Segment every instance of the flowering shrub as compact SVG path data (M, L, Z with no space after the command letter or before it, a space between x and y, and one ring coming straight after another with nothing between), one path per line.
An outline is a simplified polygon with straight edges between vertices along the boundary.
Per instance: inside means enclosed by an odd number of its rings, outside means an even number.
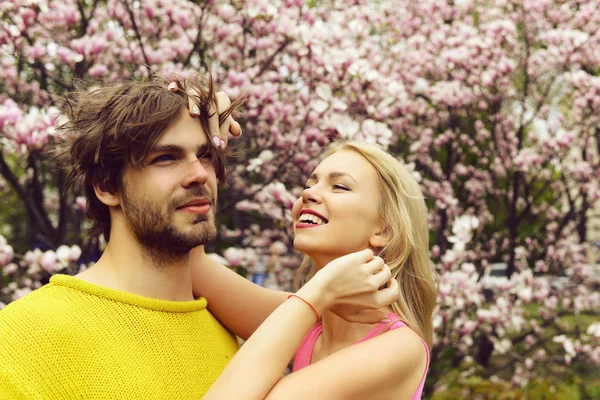
M43 252L38 248L28 252L22 256L15 256L12 247L6 243L6 239L0 235L0 265L2 269L3 280L10 282L1 288L0 297L0 306L4 306L3 300L16 300L47 283L50 276L56 273L71 273L77 268L76 264L81 255L81 250L79 246L75 245L71 246L63 245L59 246L55 251L49 250Z
M461 368L462 381L475 375L520 386L537 377L545 367L559 363L600 365L598 328L582 317L599 315L598 272L592 268L598 253L588 236L599 201L600 51L600 17L597 0L558 1L528 0L424 0L417 2L403 0L245 1L134 1L16 0L0 4L0 173L0 193L19 207L3 210L4 234L0 243L3 286L1 301L7 303L46 282L52 272L73 272L96 257L101 244L83 235L85 202L80 193L63 193L64 172L49 168L47 150L55 138L56 110L61 94L73 88L77 79L111 80L177 72L210 71L230 97L245 93L249 100L240 118L246 133L238 142L245 155L230 166L230 186L220 196L221 240L215 251L232 267L267 276L264 285L289 289L299 259L291 244L291 207L323 148L334 137L352 138L376 143L397 153L421 184L430 209L431 255L439 273L440 297L435 318L436 333L429 387L443 388L447 365ZM492 281L484 278L490 264L505 263L505 278ZM17 258L5 237L25 255ZM563 274L565 283L558 287L556 276Z

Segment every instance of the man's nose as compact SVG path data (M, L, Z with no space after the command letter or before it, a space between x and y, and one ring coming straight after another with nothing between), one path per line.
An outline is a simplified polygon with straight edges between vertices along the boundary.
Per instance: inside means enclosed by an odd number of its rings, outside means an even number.
M186 162L186 174L184 178L184 187L188 187L194 184L204 185L207 181L209 177L209 173L206 166L202 161L197 158L193 160Z

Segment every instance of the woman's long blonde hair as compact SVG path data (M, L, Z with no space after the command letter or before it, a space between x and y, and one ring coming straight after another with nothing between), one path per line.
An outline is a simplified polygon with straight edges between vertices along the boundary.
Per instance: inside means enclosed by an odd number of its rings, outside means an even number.
M323 159L339 151L353 151L364 157L376 170L379 178L381 201L379 207L379 217L386 222L390 240L388 245L380 249L374 249L390 268L399 283L399 300L391 306L402 320L431 346L433 333L432 316L438 293L434 270L429 258L429 234L427 218L427 208L421 191L417 182L406 168L391 155L377 146L359 142L346 141L333 144L325 153ZM296 275L296 286L298 287L317 272L309 256L305 256Z

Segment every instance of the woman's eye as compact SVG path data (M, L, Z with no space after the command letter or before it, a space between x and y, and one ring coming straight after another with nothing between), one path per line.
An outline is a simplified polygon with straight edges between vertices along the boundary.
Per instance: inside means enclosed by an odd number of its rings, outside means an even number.
M307 183L304 187L305 190L309 189L313 186L309 186Z
M334 184L333 187L334 189L338 189L347 191L350 190L349 188L344 185L336 184Z

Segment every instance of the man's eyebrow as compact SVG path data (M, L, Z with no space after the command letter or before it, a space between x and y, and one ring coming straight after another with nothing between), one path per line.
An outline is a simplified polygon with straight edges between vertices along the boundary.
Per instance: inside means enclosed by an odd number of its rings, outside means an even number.
M153 147L149 150L149 154L162 153L181 153L185 151L185 149L179 145L169 144L165 144L163 145L158 145ZM211 146L207 143L199 146L196 153L199 154L203 154L209 151Z
M212 146L207 143L204 144L198 147L197 154L203 154L211 151L212 150Z
M159 145L152 147L149 151L149 153L155 153L172 152L170 153L177 152L181 152L184 150L181 146L169 144L164 144L166 145Z
M329 179L332 179L342 177L347 177L351 179L356 183L357 183L355 179L349 174L344 172L331 172L329 175ZM318 175L315 173L314 173L310 175L309 180L312 179L318 179Z

